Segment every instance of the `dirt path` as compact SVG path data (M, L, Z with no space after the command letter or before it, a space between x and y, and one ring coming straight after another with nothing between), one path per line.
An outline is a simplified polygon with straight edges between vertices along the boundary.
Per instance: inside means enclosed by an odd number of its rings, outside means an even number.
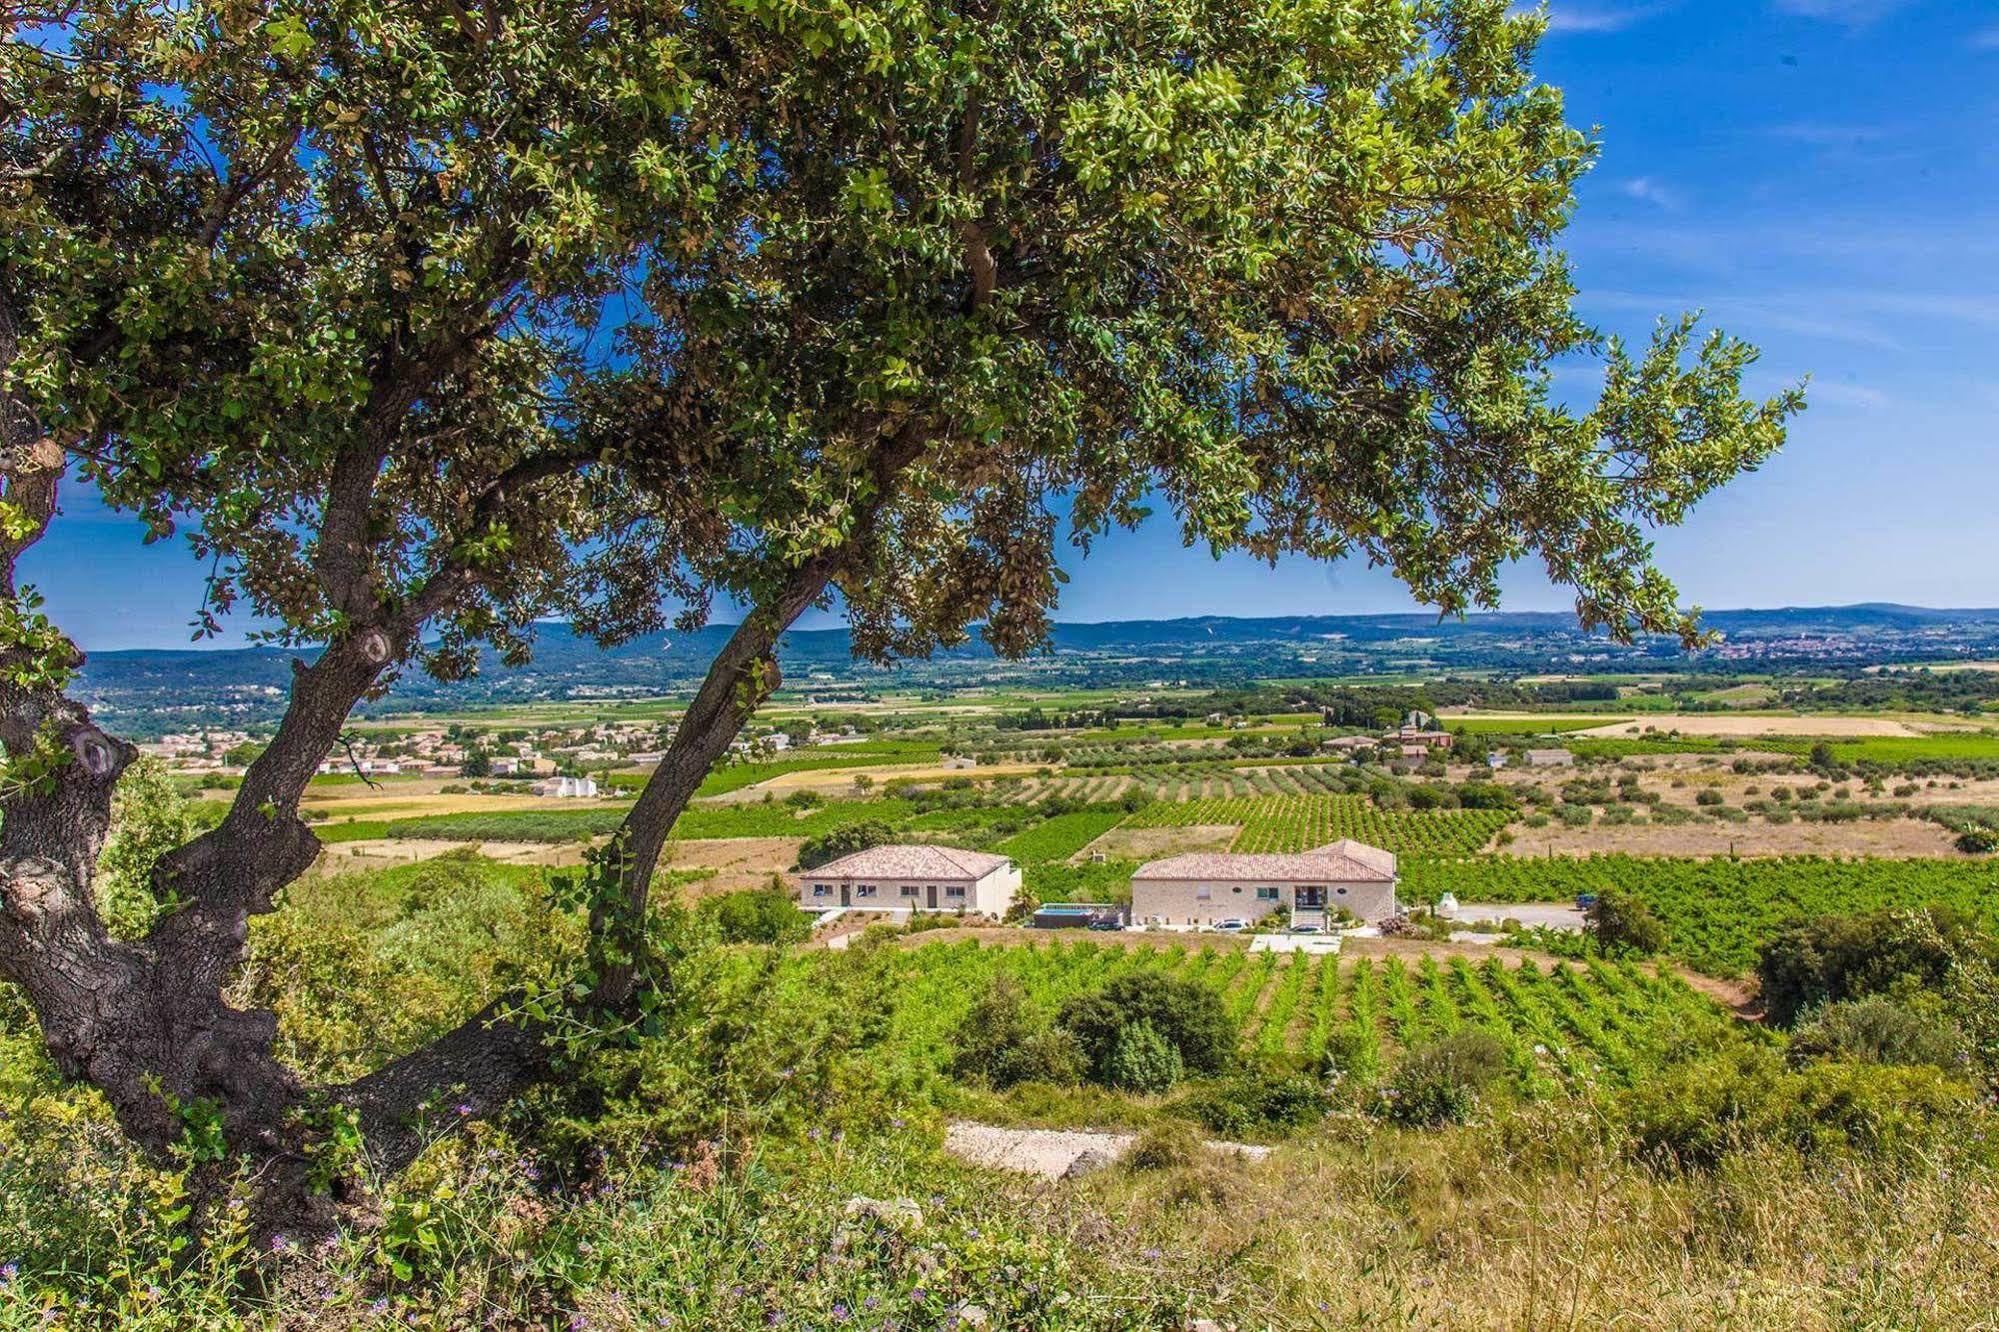
M965 1161L988 1168L1040 1175L1049 1179L1061 1179L1084 1153L1096 1153L1110 1162L1120 1158L1137 1140L1137 1134L1090 1131L1003 1128L973 1123L954 1123L947 1127L945 1151ZM1270 1154L1270 1147L1208 1140L1210 1150L1235 1154L1251 1161L1261 1161Z

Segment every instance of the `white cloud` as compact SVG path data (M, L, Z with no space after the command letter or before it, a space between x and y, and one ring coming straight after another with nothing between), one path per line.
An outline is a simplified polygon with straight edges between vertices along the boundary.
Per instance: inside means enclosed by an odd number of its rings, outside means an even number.
M1773 138L1815 146L1842 146L1881 141L1890 136L1884 127L1811 122L1793 122L1769 127L1765 132Z
M1854 26L1866 25L1906 7L1911 0L1773 0L1774 8L1780 12Z
M1551 0L1547 7L1549 32L1558 33L1605 33L1621 31L1675 7L1675 0L1636 0L1632 3L1617 4L1595 3L1568 3L1564 0ZM1516 12L1530 12L1538 6L1524 3L1516 8Z
M1876 389L1856 383L1827 380L1812 381L1807 390L1808 401L1815 405L1848 407L1869 410L1881 409L1890 406L1892 401L1888 395Z
M1640 176L1621 182L1617 188L1625 197L1649 204L1668 212L1679 212L1685 205L1685 201L1678 191L1653 177Z
M1999 25L1976 33L1972 36L1970 44L1974 50L1987 51L1999 51Z

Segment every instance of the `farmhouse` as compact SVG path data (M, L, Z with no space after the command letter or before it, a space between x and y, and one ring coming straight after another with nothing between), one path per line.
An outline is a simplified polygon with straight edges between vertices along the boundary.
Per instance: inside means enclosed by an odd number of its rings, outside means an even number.
M535 783L531 789L535 795L547 797L570 798L594 798L598 793L597 783L593 777L564 777L551 778Z
M1396 857L1390 852L1348 839L1304 852L1279 854L1191 853L1153 861L1141 866L1132 879L1132 916L1135 922L1168 925L1205 925L1232 918L1252 922L1282 907L1288 909L1296 925L1324 925L1330 912L1343 909L1371 924L1396 914Z
M942 911L1003 917L1023 882L1020 868L1006 856L942 846L891 843L855 852L797 875L800 905L809 910L827 910L837 907L889 911Z

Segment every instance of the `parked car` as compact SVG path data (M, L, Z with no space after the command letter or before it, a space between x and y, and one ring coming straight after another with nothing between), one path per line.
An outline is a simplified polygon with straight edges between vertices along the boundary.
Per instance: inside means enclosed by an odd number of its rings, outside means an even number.
M1292 927L1289 932L1293 934L1316 935L1324 932L1322 926L1306 924Z
M1215 923L1213 928L1220 931L1237 932L1248 929L1249 923L1241 918L1227 918Z
M1586 911L1595 905L1597 898L1594 893L1583 893L1576 896L1575 903L1577 909Z
M1096 917L1089 922L1088 929L1094 931L1118 931L1123 928L1121 923L1118 919L1110 917Z

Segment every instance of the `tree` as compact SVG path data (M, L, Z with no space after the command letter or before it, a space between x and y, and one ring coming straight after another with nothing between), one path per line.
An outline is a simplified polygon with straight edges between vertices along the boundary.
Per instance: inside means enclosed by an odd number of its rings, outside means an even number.
M469 778L489 778L493 772L491 756L483 747L475 746L468 749L460 766L460 775Z
M849 854L893 841L896 831L883 820L867 819L839 826L817 836L805 839L798 850L798 868L806 870L814 869Z
M1750 347L1671 321L1636 355L1578 320L1558 237L1595 150L1527 65L1542 22L1495 1L1241 7L1201 0L1077 10L1030 0L994 13L853 4L837 25L790 0L682 7L303 0L260 22L212 0L134 7L86 0L50 27L7 13L0 160L0 731L11 765L0 817L0 975L23 988L60 1068L101 1087L134 1140L165 1152L182 1132L172 1106L212 1101L231 1150L253 1159L265 1225L324 1224L304 1169L327 1102L352 1111L379 1166L393 1172L420 1150L419 1107L443 1095L483 1113L544 1075L552 1029L576 1043L641 1030L661 991L649 928L651 878L674 820L779 679L777 640L808 607L840 604L864 659L919 655L979 632L1007 656L1043 642L1059 587L1057 505L1080 546L1164 504L1189 542L1263 557L1366 555L1447 614L1496 603L1501 567L1537 555L1592 629L1698 634L1644 537L1777 448L1799 395L1743 399ZM343 1087L309 1088L273 1054L273 1018L225 999L247 926L319 852L298 801L355 704L412 669L447 678L529 655L535 621L555 613L603 642L704 621L717 599L744 608L611 846L578 885L591 943L562 1022L505 997L450 1034ZM198 632L245 602L302 653L285 716L219 825L159 860L154 897L180 904L135 944L109 937L89 891L114 784L133 754L66 692L81 658L18 576L70 470L164 537L182 528L213 573ZM1604 392L1587 412L1548 399L1547 366L1589 356L1603 363Z
M1666 933L1664 925L1641 898L1620 889L1604 887L1584 912L1586 926L1606 954L1632 953L1651 955L1663 949L1666 943Z

